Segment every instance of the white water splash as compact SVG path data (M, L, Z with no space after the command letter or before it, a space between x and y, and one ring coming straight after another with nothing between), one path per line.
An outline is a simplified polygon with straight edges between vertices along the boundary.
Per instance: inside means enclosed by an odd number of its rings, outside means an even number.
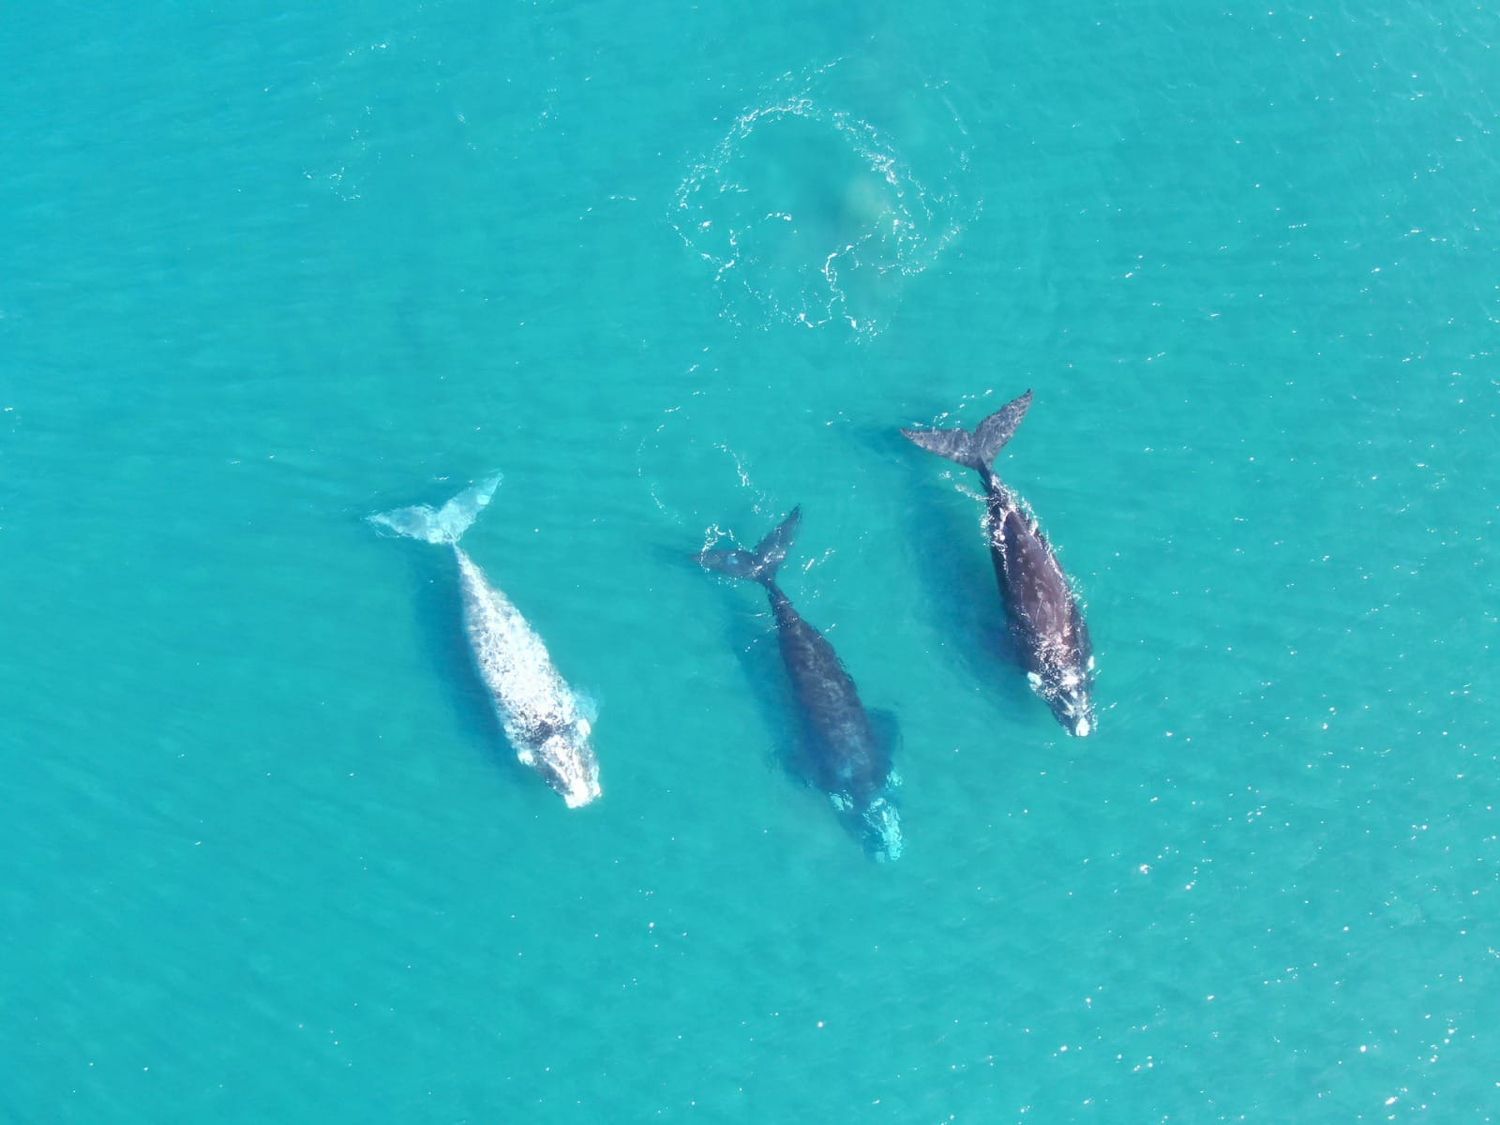
M960 187L969 163L967 132L937 86L925 85L917 119L949 137L942 161L918 174L887 132L834 102L836 63L803 76L783 75L761 105L741 113L718 144L696 163L678 187L670 217L685 245L708 267L724 301L724 316L738 323L756 320L815 328L841 322L859 339L877 334L895 310L904 282L928 269L978 209L961 201Z

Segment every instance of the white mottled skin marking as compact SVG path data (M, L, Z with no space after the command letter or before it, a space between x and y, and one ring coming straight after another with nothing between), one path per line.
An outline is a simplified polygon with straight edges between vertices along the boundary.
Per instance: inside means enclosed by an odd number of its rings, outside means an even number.
M868 828L881 843L877 858L883 861L894 861L900 857L904 849L904 843L899 814L895 806L884 797L879 797L864 811L863 818Z
M588 742L591 726L580 710L576 697L556 670L542 641L505 595L488 584L480 567L455 543L454 549L459 568L467 632L476 665L495 702L497 714L522 763L539 769L560 792L570 809L585 805L601 795L596 758ZM548 726L556 729L538 745L533 732Z

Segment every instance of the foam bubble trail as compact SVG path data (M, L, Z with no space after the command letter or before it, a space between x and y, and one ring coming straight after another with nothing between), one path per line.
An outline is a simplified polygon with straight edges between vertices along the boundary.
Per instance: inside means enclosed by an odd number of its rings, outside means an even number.
M929 83L918 87L925 97L914 118L928 125L936 121L952 139L942 157L920 175L887 132L838 103L833 78L842 73L835 62L802 76L783 75L759 104L739 114L720 141L693 166L676 191L670 217L685 245L708 267L723 300L723 315L738 325L785 323L812 329L842 323L857 339L877 335L895 309L904 281L923 272L933 263L977 209L963 204L960 187L969 166L968 135L950 101Z

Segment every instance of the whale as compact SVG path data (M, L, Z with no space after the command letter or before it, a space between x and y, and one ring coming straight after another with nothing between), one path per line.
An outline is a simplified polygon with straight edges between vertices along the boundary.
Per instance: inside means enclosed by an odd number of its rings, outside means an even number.
M878 860L896 860L904 850L899 811L891 792L900 782L891 765L891 739L878 728L860 700L856 684L828 640L800 614L777 582L777 575L800 526L801 512L798 506L753 549L704 549L697 558L705 569L760 584L767 593L775 621L781 658L793 689L805 736L806 779L825 793L872 856Z
M986 506L985 525L996 576L1011 630L1024 656L1029 684L1064 728L1077 737L1087 736L1096 729L1092 692L1095 664L1089 634L1074 588L1064 572L1051 545L1029 508L997 475L992 462L1013 435L1030 406L1033 393L1029 390L983 420L972 433L961 429L902 429L901 434L923 449L978 471L985 489Z
M537 772L563 799L568 808L581 808L602 796L597 758L591 744L592 724L582 701L557 671L544 643L508 597L491 583L458 541L491 499L502 478L497 473L467 488L437 509L424 505L401 508L366 517L381 532L449 547L453 551L461 591L463 624L477 673L488 692L504 732L521 763Z

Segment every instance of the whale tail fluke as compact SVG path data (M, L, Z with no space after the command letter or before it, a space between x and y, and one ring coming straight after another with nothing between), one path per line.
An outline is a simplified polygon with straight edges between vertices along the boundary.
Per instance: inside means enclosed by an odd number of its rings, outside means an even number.
M422 504L367 516L369 523L399 536L415 538L433 544L455 544L487 505L503 478L497 473L478 482L459 493L438 509Z
M923 449L982 472L988 469L999 452L1014 434L1031 403L1032 391L1026 392L983 420L972 433L961 429L901 430L904 436Z
M800 522L800 504L752 550L737 549L725 550L705 550L699 554L699 561L705 568L740 578L756 581L768 586L774 584L777 571L784 560L795 538Z

